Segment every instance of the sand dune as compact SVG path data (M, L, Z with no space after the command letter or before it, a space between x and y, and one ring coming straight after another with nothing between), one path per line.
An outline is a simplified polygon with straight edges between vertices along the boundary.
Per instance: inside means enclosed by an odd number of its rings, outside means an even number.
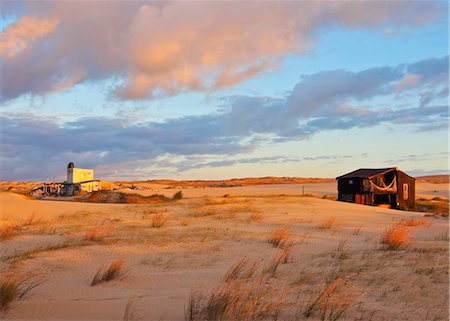
M1 271L31 274L44 278L44 282L32 290L22 299L14 301L2 317L9 320L123 320L127 303L132 301L132 308L141 320L185 320L185 310L191 290L199 289L206 294L217 286L230 266L243 258L256 262L257 268L254 278L264 274L266 288L286 292L280 307L280 317L289 320L319 320L321 315L304 316L304 308L317 292L333 280L346 279L341 292L335 294L338 300L350 299L345 311L345 320L448 320L448 218L426 217L419 213L392 210L301 196L301 185L261 185L227 188L185 188L181 201L156 204L99 204L72 202L29 200L12 193L0 193L0 200L3 223L14 223L18 228L13 237L1 241ZM418 225L405 227L411 234L411 244L392 251L382 250L380 236L388 227L414 218ZM267 239L276 228L288 229L293 246L288 262L269 273L271 261L284 250L268 243ZM124 261L124 274L117 279L94 286L89 286L99 267L106 267L117 258ZM333 194L333 182L312 186L305 184L307 194ZM173 193L177 190L154 187L141 193ZM161 228L151 227L158 213L166 220ZM435 191L427 186L422 192ZM332 226L326 227L327 220Z

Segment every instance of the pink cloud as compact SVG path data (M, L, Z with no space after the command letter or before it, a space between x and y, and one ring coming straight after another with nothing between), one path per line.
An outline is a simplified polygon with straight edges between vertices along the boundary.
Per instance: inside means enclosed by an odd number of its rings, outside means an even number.
M397 92L417 87L420 83L422 78L420 75L416 74L407 74L400 80L395 84L394 89Z
M220 2L130 2L62 2L28 3L23 10L25 16L15 24L27 26L25 34L5 30L3 37L5 52L14 52L3 67L2 78L15 80L3 84L3 98L10 99L27 93L44 94L58 88L67 89L79 81L105 79L111 77L121 80L121 84L112 91L121 99L147 99L162 96L175 95L185 91L207 91L223 89L277 68L285 56L292 54L303 54L314 48L321 30L339 25L349 28L380 28L380 33L389 25L415 26L432 21L442 14L439 3L407 2L362 2L348 1L326 2ZM26 19L35 19L39 27L34 30ZM37 39L46 35L48 40L48 46L44 46ZM84 77L74 77L80 70L85 72ZM28 16L43 17L57 17L53 21L46 18L32 18ZM22 54L18 56L16 48L20 48Z
M0 34L0 55L4 58L10 59L20 52L30 47L32 43L52 32L58 24L58 19L54 18L49 18L39 19L34 17L24 16L9 26L3 31Z

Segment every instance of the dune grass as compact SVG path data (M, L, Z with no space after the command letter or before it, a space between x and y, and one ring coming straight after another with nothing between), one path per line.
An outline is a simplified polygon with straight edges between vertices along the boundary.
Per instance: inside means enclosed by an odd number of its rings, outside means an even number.
M19 235L18 234L20 230L20 226L15 223L11 221L5 221L7 220L0 222L0 240L2 240L2 241L11 239L17 235Z
M348 309L354 301L355 298L349 290L348 282L343 278L337 278L325 285L322 289L318 288L309 301L307 301L303 309L302 315L307 318L316 317L322 320L336 321L344 317Z
M283 305L280 295L271 287L263 286L267 283L267 278L263 276L259 276L253 279L241 279L231 282L225 282L221 283L208 294L203 294L198 291L193 291L189 297L187 305L185 308L185 320L189 321L210 320L255 320L276 319Z
M275 247L281 247L288 243L291 237L291 233L289 229L285 228L278 228L274 230L269 234L267 241Z
M239 279L248 279L252 277L255 273L257 269L257 262L250 263L248 259L244 258L243 258L237 262L228 269L223 278L223 282L228 282Z
M11 303L16 300L21 299L28 293L33 289L41 284L44 280L43 276L38 277L37 275L31 274L26 275L16 272L10 272L3 275L0 279L0 311L5 311L9 309Z
M396 250L402 247L408 246L411 242L410 231L404 226L400 224L395 224L397 225L392 226L386 230L382 233L380 241L382 249L389 250Z
M86 241L98 242L102 241L106 238L111 235L111 229L106 227L97 226L85 232L84 239Z
M154 228L160 228L167 224L168 219L166 215L163 213L160 212L153 215L151 221L151 227Z
M326 219L319 225L319 229L330 229L337 223L336 218L332 217L330 217Z
M109 267L105 269L104 267L99 268L91 282L90 286L94 286L98 284L108 282L112 280L116 279L120 277L124 274L123 270L124 262L123 260L116 260L111 263Z

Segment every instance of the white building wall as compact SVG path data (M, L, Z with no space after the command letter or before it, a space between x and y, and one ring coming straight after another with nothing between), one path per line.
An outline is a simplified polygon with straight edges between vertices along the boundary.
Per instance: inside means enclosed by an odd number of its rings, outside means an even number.
M68 168L67 171L67 182L68 184L72 184L87 181L94 180L94 170L92 169L71 168Z

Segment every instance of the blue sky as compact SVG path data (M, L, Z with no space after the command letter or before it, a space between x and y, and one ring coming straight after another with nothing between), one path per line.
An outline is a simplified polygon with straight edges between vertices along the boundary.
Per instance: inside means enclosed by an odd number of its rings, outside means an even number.
M3 6L0 45L2 78L1 87L1 180L34 180L63 179L66 162L74 161L77 166L95 168L97 177L107 179L150 179L154 178L205 179L256 176L334 177L360 167L399 167L413 175L448 173L448 6L446 2L370 2L366 4L344 1L339 3L317 2L271 3L268 9L261 3L168 3L159 7L143 2L85 5L72 8L70 3L21 3ZM83 20L70 13L78 10L87 12ZM37 172L35 164L42 164Z

